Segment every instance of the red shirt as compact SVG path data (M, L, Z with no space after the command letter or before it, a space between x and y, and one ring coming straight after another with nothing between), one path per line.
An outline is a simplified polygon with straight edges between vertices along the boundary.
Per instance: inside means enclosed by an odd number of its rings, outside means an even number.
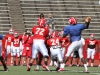
M69 42L69 41L67 37L63 38L62 39L62 47L65 47Z
M33 36L25 35L24 35L23 39L23 43L24 47L32 47L33 41Z
M88 48L93 49L95 48L96 44L98 44L98 40L94 39L95 40L91 40L89 37L87 40L86 38L86 43L88 46Z
M8 34L6 34L5 38L7 42L6 41L6 45L11 45L11 42L14 37L14 35Z
M49 38L51 39L47 40L47 44L49 47L54 46L60 46L60 45L62 38L58 37L53 37L55 38Z
M13 46L18 47L20 47L20 42L22 39L19 35L18 37L14 37L13 41L12 39L13 45Z
M35 39L39 39L46 40L46 38L49 34L49 29L46 27L42 28L38 26L34 26L32 29L32 32L34 36L32 37Z

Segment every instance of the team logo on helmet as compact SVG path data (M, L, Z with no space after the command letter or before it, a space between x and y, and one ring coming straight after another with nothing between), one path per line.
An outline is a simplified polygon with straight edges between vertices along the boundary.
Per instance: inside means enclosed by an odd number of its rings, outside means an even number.
M52 39L53 38L58 36L58 32L57 31L53 31L51 35Z
M72 17L69 19L69 24L72 25L78 24L77 23L77 22L76 18Z
M41 27L45 27L46 23L46 21L44 20L40 20L38 23L39 26Z

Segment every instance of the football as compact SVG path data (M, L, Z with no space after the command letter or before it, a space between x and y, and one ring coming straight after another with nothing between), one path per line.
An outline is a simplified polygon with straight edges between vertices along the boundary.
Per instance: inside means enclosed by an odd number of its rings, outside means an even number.
M85 22L90 22L91 21L91 17L89 16L85 18Z

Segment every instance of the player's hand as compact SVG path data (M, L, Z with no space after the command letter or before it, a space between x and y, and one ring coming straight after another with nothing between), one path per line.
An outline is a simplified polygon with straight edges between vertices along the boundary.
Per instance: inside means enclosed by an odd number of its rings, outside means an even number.
M87 17L86 17L84 21L86 22L90 22L91 21L91 17L89 16Z

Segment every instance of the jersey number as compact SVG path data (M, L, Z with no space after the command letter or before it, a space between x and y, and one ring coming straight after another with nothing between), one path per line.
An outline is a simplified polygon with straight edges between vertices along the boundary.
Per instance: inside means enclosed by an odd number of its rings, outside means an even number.
M11 37L8 37L8 40L6 41L11 42Z
M44 29L40 28L37 28L36 33L36 34L43 35Z
M59 40L57 38L56 40L52 39L51 42L52 40L52 45L59 45Z
M15 39L17 40L14 40L14 44L19 44L19 39Z

